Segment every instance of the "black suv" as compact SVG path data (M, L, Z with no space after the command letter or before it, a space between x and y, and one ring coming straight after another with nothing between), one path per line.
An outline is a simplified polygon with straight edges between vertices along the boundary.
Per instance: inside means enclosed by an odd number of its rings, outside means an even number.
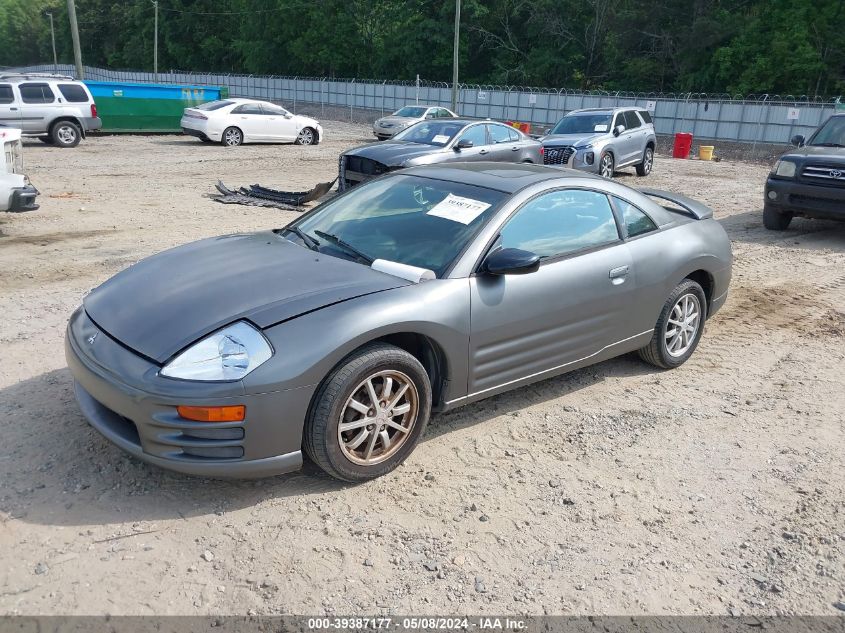
M790 140L797 148L782 155L770 173L765 187L764 210L764 227L773 230L785 230L794 216L845 221L845 112L832 116L814 132L807 141L802 135L797 135Z

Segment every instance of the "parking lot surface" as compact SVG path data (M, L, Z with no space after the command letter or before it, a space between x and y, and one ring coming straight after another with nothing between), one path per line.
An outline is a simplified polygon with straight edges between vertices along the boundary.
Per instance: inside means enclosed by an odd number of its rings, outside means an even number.
M91 138L72 151L28 141L24 150L27 173L41 192L39 212L0 216L0 614L145 614L350 613L711 614L836 614L834 603L845 599L845 224L798 220L783 234L763 230L761 212L766 166L729 162L676 161L658 155L653 174L644 180L623 173L621 181L678 191L711 205L734 243L734 280L726 307L709 322L698 350L684 367L663 373L629 355L434 417L416 452L396 472L357 487L333 481L308 464L301 473L258 481L225 482L172 474L130 459L89 427L76 406L63 354L64 326L86 291L145 256L202 237L282 226L297 213L272 209L222 205L204 197L217 182L298 190L335 178L338 153L370 138L365 126L326 122L326 142L316 147L277 145L225 148L178 136L107 136Z

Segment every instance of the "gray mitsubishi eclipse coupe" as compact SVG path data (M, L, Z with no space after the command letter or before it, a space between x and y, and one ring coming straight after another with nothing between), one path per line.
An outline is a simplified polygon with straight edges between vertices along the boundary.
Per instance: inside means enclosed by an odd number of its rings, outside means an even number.
M687 360L698 345L706 320L724 304L731 276L731 250L727 236L708 208L683 196L627 186L581 172L528 165L467 163L411 168L368 181L323 204L280 230L208 238L155 255L126 269L88 294L67 325L66 354L80 408L92 425L115 444L144 461L182 472L208 476L265 476L299 469L303 451L331 476L360 482L388 473L409 456L421 438L432 411L442 411L632 351L659 368L675 368Z

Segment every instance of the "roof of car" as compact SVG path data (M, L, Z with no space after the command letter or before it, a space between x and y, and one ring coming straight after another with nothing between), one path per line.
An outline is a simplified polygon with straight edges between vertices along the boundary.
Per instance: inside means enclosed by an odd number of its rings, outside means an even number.
M568 115L574 114L591 113L612 113L629 110L644 110L644 108L633 106L622 106L620 107L589 108L570 111Z
M402 171L403 174L414 174L419 176L463 183L487 188L511 194L535 183L567 177L576 178L599 179L599 176L576 170L545 167L534 164L467 162L465 163L447 163L436 165L413 167Z

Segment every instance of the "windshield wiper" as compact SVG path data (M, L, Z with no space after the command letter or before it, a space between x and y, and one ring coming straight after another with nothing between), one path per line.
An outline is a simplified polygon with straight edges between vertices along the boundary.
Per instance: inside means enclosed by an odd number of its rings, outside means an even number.
M342 239L335 235L324 232L320 230L315 230L314 233L319 236L329 241L345 250L349 253L366 262L368 265L373 263L374 258L370 257Z
M286 227L285 230L289 231L301 239L305 243L306 247L314 251L318 251L319 243L313 238L307 234L297 227Z
M845 145L837 143L825 142L821 143L812 143L813 146L832 147L845 147Z

